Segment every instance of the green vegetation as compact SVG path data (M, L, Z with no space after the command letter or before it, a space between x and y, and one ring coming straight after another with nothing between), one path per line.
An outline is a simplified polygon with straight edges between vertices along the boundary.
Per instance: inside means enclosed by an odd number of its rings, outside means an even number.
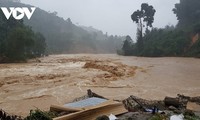
M24 21L18 21L13 18L10 18L8 21L5 17L2 12L1 10L0 12L0 63L5 62L15 62L24 61L29 58L38 57L39 57L45 54L45 50L46 46L45 39L40 33L34 33L31 29L31 28L24 25L23 22Z
M184 52L185 49L189 43L189 42L186 35L184 31L174 30L160 29L155 29L157 28L153 29L148 33L143 38L145 42L144 43L145 48L141 51L139 51L139 55L144 56L155 56L153 57L162 56L182 56Z
M198 0L194 0L190 1L186 0L180 0L180 3L175 4L175 9L174 7L173 11L176 15L178 20L179 21L177 26L178 28L182 28L187 29L189 27L198 23L200 23L200 1Z
M134 49L132 40L130 36L126 36L126 40L124 42L122 49L123 53L122 51L121 54L130 55L132 55L132 52Z
M51 119L57 117L58 116L54 114L56 113L50 112L48 112L42 111L38 109L34 110L32 110L30 111L30 115L23 119L26 120L53 120Z
M184 118L186 120L200 120L200 117L198 116L193 116L185 115Z
M123 55L129 55L142 56L151 57L174 56L183 56L200 57L200 41L199 37L200 33L200 6L200 1L198 0L189 1L187 0L180 0L180 3L175 4L175 9L174 7L173 11L176 15L178 20L178 23L176 27L172 26L167 26L164 28L153 28L149 30L148 26L152 28L153 18L155 11L152 6L147 5L149 4L143 3L141 6L141 10L138 10L134 12L131 16L132 20L138 24L137 34L137 38L136 43L133 43L133 42L129 40L128 44L127 42L127 38L124 42L124 44L122 50ZM142 22L146 22L146 30L144 34L143 30L143 27L145 27L144 23Z
M165 115L161 114L157 114L153 115L150 119L149 117L149 120L168 120L168 116L164 114Z

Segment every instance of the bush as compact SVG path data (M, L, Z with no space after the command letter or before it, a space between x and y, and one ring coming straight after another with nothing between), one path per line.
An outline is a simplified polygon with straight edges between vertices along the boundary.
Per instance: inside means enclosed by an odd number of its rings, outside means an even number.
M32 110L30 111L30 115L25 118L24 120L54 120L52 118L56 117L55 113L49 112L45 112L38 109L34 110Z

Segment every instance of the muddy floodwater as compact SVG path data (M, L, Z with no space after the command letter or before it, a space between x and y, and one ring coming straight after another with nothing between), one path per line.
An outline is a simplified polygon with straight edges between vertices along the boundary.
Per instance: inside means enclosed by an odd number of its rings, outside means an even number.
M0 108L12 114L20 115L24 116L28 114L31 109L38 108L44 110L48 110L51 104L62 105L73 100L75 98L85 95L88 88L95 92L110 99L122 100L132 95L138 96L147 99L162 99L166 96L171 96L173 97L179 94L194 96L200 96L200 59L192 58L179 58L171 57L155 58L133 57L127 57L109 54L104 55L100 54L92 55L94 54L78 54L74 55L53 55L35 60L31 60L26 63L8 64L0 64Z

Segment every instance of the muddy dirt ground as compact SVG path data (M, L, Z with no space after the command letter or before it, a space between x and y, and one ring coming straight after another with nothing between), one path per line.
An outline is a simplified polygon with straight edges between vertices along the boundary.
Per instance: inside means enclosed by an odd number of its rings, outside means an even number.
M177 58L173 57L155 58L131 57L127 57L109 54L105 55L99 54L95 55L89 54L78 54L76 55L53 55L35 60L31 60L26 63L8 64L0 64L0 108L12 114L26 116L32 108L33 109L38 108L44 110L48 110L51 104L55 104L62 105L73 100L75 98L85 95L87 89L91 89L95 92L108 98L122 100L132 95L147 99L162 99L166 96L170 96L175 97L177 93L192 96L200 96L200 59L190 58Z

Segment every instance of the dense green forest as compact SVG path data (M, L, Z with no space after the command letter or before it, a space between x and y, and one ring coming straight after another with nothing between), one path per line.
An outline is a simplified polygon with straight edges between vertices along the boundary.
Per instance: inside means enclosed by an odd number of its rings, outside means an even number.
M47 12L39 8L37 8L34 13L31 19L29 21L25 16L24 20L24 24L29 26L36 32L40 32L45 37L47 46L47 52L50 54L74 53L116 53L116 51L122 44L124 37L118 36L108 35L99 30L97 30L91 27L87 27L79 26L75 25L70 18L66 19L57 16L57 12ZM2 0L0 0L0 4L3 6L17 6L21 7L23 6L30 7L32 6L28 5L18 2L11 2L12 0L8 1Z
M33 32L31 28L25 25L24 24L23 20L18 21L13 18L10 18L8 21L5 17L2 11L0 11L0 63L5 62L14 62L25 61L26 59L35 57L39 57L45 54L46 44L45 39L42 34Z
M172 11L177 17L178 23L176 26L170 26L168 25L164 28L153 28L152 24L154 20L154 15L156 12L152 6L145 3L144 2L141 6L141 10L136 10L131 16L131 20L138 25L136 42L132 42L134 41L129 37L131 36L127 36L124 42L122 49L123 50L118 53L125 55L145 56L149 57L172 56L185 56L200 57L200 41L199 37L200 33L200 1L198 0L191 0L193 1L185 0L180 0L180 3L177 3Z

